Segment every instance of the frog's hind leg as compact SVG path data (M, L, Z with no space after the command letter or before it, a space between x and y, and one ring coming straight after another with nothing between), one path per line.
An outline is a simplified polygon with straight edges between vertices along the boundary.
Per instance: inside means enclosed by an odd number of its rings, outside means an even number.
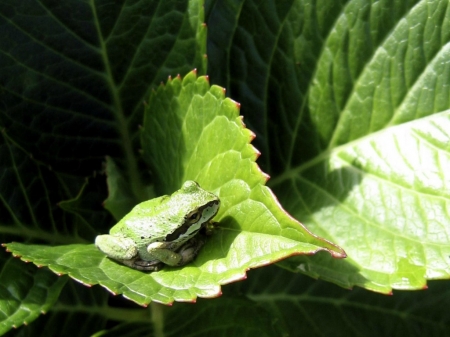
M199 251L206 241L201 234L193 238L180 247L175 253L171 248L172 243L168 242L155 242L149 245L147 248L148 253L154 258L170 266L181 266L185 265L195 259Z
M133 239L106 234L97 236L95 240L95 244L97 248L109 257L116 260L120 261L125 260L130 260L136 257L138 253L135 243Z

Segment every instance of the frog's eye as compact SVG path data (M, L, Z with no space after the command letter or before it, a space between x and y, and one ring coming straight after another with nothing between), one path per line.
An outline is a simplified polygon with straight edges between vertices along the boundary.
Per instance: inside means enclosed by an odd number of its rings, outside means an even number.
M187 219L187 223L192 224L198 222L201 216L201 212L198 210L188 215Z

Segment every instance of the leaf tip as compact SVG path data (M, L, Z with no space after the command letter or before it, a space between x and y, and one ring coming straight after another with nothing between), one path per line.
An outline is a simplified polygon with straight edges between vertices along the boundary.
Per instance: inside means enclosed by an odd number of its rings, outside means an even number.
M102 284L100 285L102 286L109 292L114 296L116 296L119 294L115 292L106 286ZM124 294L123 297L125 297L126 299L130 299L128 298L127 298Z
M341 248L341 250L339 251L330 251L331 256L334 258L346 258L347 256L346 252ZM328 241L331 245L332 243L327 240L325 241Z

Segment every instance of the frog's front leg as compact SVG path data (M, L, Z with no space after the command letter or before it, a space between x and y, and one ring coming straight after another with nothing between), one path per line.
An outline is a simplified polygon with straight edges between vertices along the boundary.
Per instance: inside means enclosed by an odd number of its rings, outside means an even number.
M182 266L192 261L197 255L199 251L204 244L205 240L201 235L197 235L197 236L188 241L175 252L171 247L172 244L169 242L155 242L149 245L147 248L148 253L154 258L170 266Z
M95 243L99 250L106 254L108 257L134 269L149 271L156 271L162 269L162 264L158 261L145 261L140 258L136 244L131 238L111 235L100 235L96 237Z

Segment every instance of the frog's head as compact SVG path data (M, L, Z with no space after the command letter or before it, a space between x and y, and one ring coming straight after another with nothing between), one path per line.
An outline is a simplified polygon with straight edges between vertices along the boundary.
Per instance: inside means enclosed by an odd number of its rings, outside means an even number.
M170 205L172 222L171 226L173 230L166 237L165 241L183 243L195 236L203 226L207 224L218 212L220 205L220 199L214 194L204 190L195 181L186 181L180 189L172 194L167 200Z

